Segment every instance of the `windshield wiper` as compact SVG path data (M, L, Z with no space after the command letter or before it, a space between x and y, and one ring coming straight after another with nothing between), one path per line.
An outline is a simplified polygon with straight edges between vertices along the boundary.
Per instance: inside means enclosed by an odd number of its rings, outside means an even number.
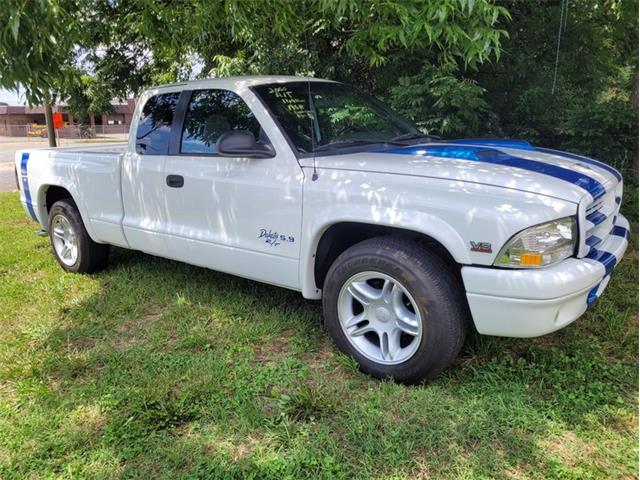
M430 141L435 139L436 141L439 137L432 135L428 134L416 133L407 133L392 138L387 141L390 142L398 142L402 141L415 140L424 138Z
M377 140L351 139L334 141L330 143L318 146L314 150L315 152L331 150L335 148L346 147L350 147L362 145L375 145L373 144L403 146L405 145L404 141L422 138L430 139L439 138L432 135L412 133L408 133L390 139L384 140L383 139Z
M362 145L377 144L382 144L387 143L383 140L360 140L352 139L350 140L341 140L318 146L314 150L315 152L322 151L330 150L334 148L347 147Z

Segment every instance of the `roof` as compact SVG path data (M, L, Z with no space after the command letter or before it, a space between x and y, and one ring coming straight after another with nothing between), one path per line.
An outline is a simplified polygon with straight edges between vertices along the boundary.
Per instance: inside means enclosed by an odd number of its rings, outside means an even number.
M272 75L274 76L236 76L195 80L162 85L150 88L146 91L169 90L199 89L208 88L231 88L235 89L270 83L282 83L296 81L321 81L330 82L332 81L318 78L298 76Z

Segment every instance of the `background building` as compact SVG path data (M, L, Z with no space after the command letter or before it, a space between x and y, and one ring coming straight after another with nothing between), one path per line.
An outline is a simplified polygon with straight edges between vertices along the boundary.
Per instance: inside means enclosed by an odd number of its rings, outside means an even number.
M46 137L46 125L44 107L40 106L35 107L0 104L0 136L41 136ZM90 124L83 130L92 132L92 135L126 133L130 124L135 107L135 99L128 99L126 103L113 103L113 112L108 114L91 115ZM58 131L59 136L69 138L79 137L82 133L72 114L66 112L64 103L53 106L53 112L62 112L65 127Z

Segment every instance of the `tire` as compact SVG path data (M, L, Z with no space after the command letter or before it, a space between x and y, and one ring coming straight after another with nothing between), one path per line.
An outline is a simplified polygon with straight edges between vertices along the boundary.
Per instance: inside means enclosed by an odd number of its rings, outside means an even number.
M66 272L81 273L89 273L97 271L103 268L108 264L109 246L105 244L98 244L90 238L85 228L79 212L72 199L65 199L55 202L49 211L48 231L53 254L60 265Z
M356 359L362 371L380 379L389 378L401 383L412 384L435 378L453 362L463 345L469 316L467 303L462 286L450 268L440 257L414 242L392 237L378 237L361 242L344 251L334 262L328 272L323 285L323 305L325 324L340 350Z

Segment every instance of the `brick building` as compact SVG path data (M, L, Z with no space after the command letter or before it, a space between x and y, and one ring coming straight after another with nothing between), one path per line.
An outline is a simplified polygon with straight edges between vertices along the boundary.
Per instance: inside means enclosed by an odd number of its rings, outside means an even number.
M0 104L0 136L46 136L44 107L14 106ZM135 106L135 99L128 99L126 103L113 104L114 110L112 114L91 115L90 125L95 134L125 133L130 125ZM71 114L65 111L65 105L57 105L53 107L53 112L62 112L65 128L59 130L60 136L65 137L77 136L77 123Z

